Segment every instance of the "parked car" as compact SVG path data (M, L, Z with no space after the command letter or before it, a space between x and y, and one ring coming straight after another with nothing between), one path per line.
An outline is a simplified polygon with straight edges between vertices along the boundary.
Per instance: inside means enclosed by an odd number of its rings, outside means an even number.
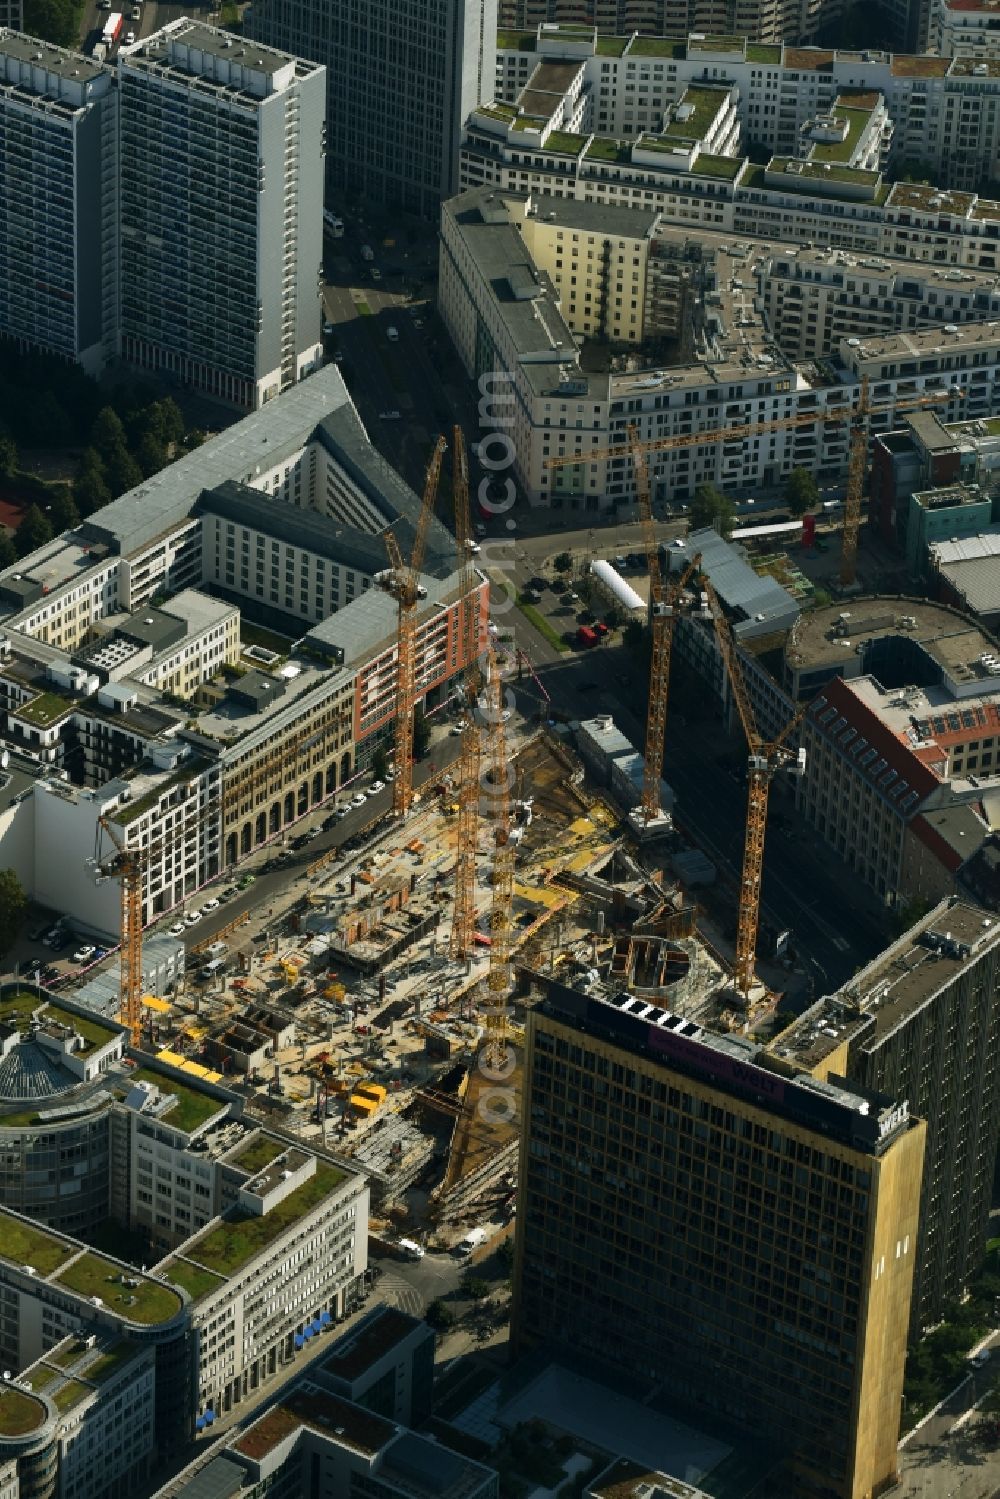
M304 847L308 840L308 835L304 833L296 836L292 841L292 850L298 850Z
M192 927L198 924L202 918L202 911L197 908L190 912L186 913L183 919L185 926Z
M395 326L391 325L386 328L386 336L389 342L399 342L399 334L398 330Z
M255 875L246 872L238 881L238 889L242 890L246 889L255 882Z
M351 806L356 807L360 807L364 805L367 799L365 793L359 792L352 797Z
M380 419L385 420L396 420L400 419L401 414L399 410L393 409L380 412Z
M203 915L218 909L220 905L219 899L214 897L207 900L202 907L202 913Z
M385 789L386 783L380 779L376 779L372 783L368 791L368 796L379 792Z
M317 826L310 830L305 836L305 842L307 843L312 841L319 837L322 831L322 828Z
M351 809L350 805L338 808L334 815L338 821L346 817Z
M72 956L72 961L77 964L81 965L86 964L92 961L96 950L93 945L85 944L76 950Z
M130 30L125 35L124 42L126 46L134 44L136 40L136 35L134 31Z
M225 902L235 897L239 893L239 889L237 885L232 885L221 891L220 900Z
M183 919L173 923L169 928L169 935L176 938L183 937L186 929Z

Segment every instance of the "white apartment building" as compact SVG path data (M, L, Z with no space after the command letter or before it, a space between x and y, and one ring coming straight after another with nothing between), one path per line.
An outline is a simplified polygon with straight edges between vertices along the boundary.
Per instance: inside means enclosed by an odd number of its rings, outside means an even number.
M1000 58L1000 7L992 0L932 0L928 45L932 51L944 57L964 56L985 59Z
M336 202L346 199L397 207L428 217L436 215L439 202L456 190L458 146L463 122L473 108L493 96L496 59L496 0L368 0L360 6L341 0L320 7L303 0L258 0L247 23L251 37L326 66L328 87L326 146L327 185Z
M512 106L540 64L571 64L582 73L575 87L586 91L587 105L579 131L629 141L643 132L659 132L666 111L690 84L720 83L737 89L737 108L743 144L781 156L796 156L806 123L830 112L838 96L881 94L893 127L889 162L899 176L904 163L919 163L932 179L952 187L975 191L983 182L1000 177L1000 75L983 56L926 56L873 51L852 52L786 45L762 45L742 36L690 34L685 41L629 35L607 37L544 26L535 34L508 36L498 55L497 100Z
M863 373L869 376L878 410L873 430L892 430L897 401L932 391L945 411L987 417L1000 401L1000 329L970 320L997 305L996 277L953 272L906 281L906 263L891 266L835 252L813 252L656 227L642 243L647 284L673 286L677 296L646 300L647 331L660 331L672 309L683 355L677 365L628 368L613 352L581 360L578 339L588 335L588 303L566 316L558 287L535 265L527 245L537 235L562 247L564 268L587 249L581 223L608 243L612 257L639 242L614 239L616 216L597 204L564 204L481 189L464 193L443 208L439 307L470 377L492 382L498 422L509 437L520 484L532 503L586 510L619 506L635 497L626 430L634 424L643 439L678 438L678 447L651 456L653 486L665 501L677 502L705 481L735 493L775 487L798 465L826 475L846 474L850 412ZM851 321L854 297L877 298L890 301L897 330L943 314L940 331L887 332L877 337L845 337L842 320ZM719 436L740 424L776 422L813 411L817 422L738 436ZM830 358L797 362L784 351L785 339L796 352L804 336L831 343ZM577 258L583 296L598 297L605 266ZM792 271L784 290L765 290L778 265L793 265L804 255L802 274ZM620 456L589 459L587 452L619 445ZM551 469L547 460L579 454L579 462ZM756 306L767 298L774 321L764 321ZM788 290L800 280L806 295L794 299ZM967 320L962 326L945 320L952 310Z
M367 1263L368 1189L367 1181L307 1152L288 1147L279 1150L239 1189L232 1213L183 1243L159 1269L167 1279L187 1290L193 1303L190 1314L198 1346L197 1415L225 1413L295 1359L303 1344L344 1317L349 1289L362 1274ZM235 1217L242 1230L235 1235L228 1223Z
M255 410L318 366L322 359L319 279L321 266L325 69L201 23L181 18L121 52L118 65L121 102L121 355L129 364L162 373L240 407Z
M18 24L20 5L0 6L0 181L4 183L3 211L0 215L0 333L20 344L79 361L90 374L99 374L115 354L117 298L116 222L118 203L117 169L118 97L111 73L94 61L3 27Z

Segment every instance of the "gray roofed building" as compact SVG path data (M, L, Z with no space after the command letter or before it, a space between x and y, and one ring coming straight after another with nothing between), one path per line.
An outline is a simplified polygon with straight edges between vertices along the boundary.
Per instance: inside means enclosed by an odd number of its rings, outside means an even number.
M245 484L301 450L314 437L317 426L339 408L350 405L350 398L338 369L332 364L291 389L259 411L251 414L92 514L83 524L79 533L86 539L105 543L117 554L129 556L181 525L191 513L203 490L212 489L231 480Z
M305 638L309 645L332 656L338 663L348 667L355 662L378 654L380 646L388 646L395 640L398 616L396 603L389 594L373 587L354 600L349 608L330 616L311 629ZM427 595L418 602L416 614L417 624L437 613L445 603L453 603L460 593L460 577L456 572L443 579L438 579L422 572L419 583Z
M242 1491L248 1482L248 1474L246 1468L222 1454L217 1454L186 1479L182 1476L170 1489L177 1499L232 1499Z
M1000 528L979 535L930 544L929 553L930 561L942 585L942 594L974 615L984 617L1000 615Z
M798 618L800 611L797 601L771 577L758 575L748 561L742 548L725 540L712 528L691 533L680 545L672 546L667 554L672 570L677 571L700 552L702 560L701 566L725 606L739 617L733 622L733 633L737 640L743 642L759 637L790 630Z

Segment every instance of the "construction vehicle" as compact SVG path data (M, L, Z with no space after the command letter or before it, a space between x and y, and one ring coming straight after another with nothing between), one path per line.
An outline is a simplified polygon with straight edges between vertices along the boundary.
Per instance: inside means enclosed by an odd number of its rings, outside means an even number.
M629 431L650 582L650 607L652 642L646 732L643 786L640 814L645 827L662 816L660 791L663 763L671 652L677 606L684 589L700 563L700 555L695 557L679 578L666 590L663 582L659 549L654 523L646 457L636 429L633 425Z
M770 432L847 421L850 425L847 490L844 504L842 553L840 579L841 585L852 586L855 580L865 470L869 446L871 417L891 413L896 416L933 406L961 393L957 386L900 402L875 406L871 404L869 378L863 375L857 399L852 405L815 409L758 423L748 423L648 440L639 440L634 428L629 428L628 443L553 457L546 460L546 467L553 468L575 466L624 456L630 445L634 455L637 442L645 454L672 451L691 446L704 446L714 442L730 444Z
M468 713L461 732L460 754L457 769L458 800L452 807L457 816L455 887L449 950L452 959L466 961L472 949L475 927L475 874L478 837L481 755L481 729L474 710L479 689L480 672L478 659L479 623L469 498L468 458L462 429L456 425L453 436L453 478L454 524L458 553L461 596L460 651L465 664L464 691Z
M427 470L420 512L409 563L405 565L395 534L389 528L382 534L391 565L389 569L375 575L374 581L396 600L398 608L397 641L397 669L395 703L395 777L392 783L392 812L401 817L407 815L413 804L413 717L416 693L416 614L418 602L426 593L420 582L420 573L430 521L432 517L446 443L443 436L437 439Z
M748 743L748 795L744 851L740 881L734 972L735 987L745 1011L749 1014L755 975L755 963L762 884L764 847L770 786L775 774L789 765L799 774L804 772L806 751L789 747L786 742L799 726L809 705L805 701L771 743L765 743L757 728L734 638L716 593L706 579L705 586L716 634L740 720Z

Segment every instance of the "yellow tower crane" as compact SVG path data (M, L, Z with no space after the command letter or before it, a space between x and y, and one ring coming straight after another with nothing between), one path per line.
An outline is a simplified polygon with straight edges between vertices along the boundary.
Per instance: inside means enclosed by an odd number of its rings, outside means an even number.
M511 987L511 965L510 961L515 860L515 845L512 839L510 794L510 769L507 760L502 684L495 654L491 646L488 652L486 699L483 715L489 750L489 784L487 792L491 807L494 853L490 923L491 942L487 985L485 1062L492 1071L501 1072L507 1063L507 1028L508 1000Z
M462 734L457 772L458 788L457 846L453 916L450 938L450 957L465 961L472 949L475 927L475 885L481 769L481 730L476 711L481 675L478 657L479 633L479 602L472 548L468 460L463 431L457 424L453 434L453 479L454 525L458 552L460 583L460 658L465 662L464 683L467 710Z
M664 584L654 523L646 456L634 425L629 431L650 582L651 652L643 785L640 815L645 827L662 814L660 790L663 764L671 653L678 601L689 580L700 564L700 555L694 558L679 579L667 588Z
M899 403L874 406L871 401L868 376L862 376L857 400L851 405L816 409L762 422L735 424L727 428L696 431L650 440L640 440L634 427L629 428L628 441L634 457L637 448L647 455L714 443L730 443L777 431L837 422L850 424L847 491L845 499L840 582L849 587L855 580L864 480L872 417L890 412L899 415L937 405L961 392L954 388L937 391ZM545 461L548 468L570 467L619 457L629 451L624 443L611 446L558 455Z
M410 561L405 565L396 536L390 529L384 532L384 540L390 563L390 569L376 575L375 582L396 600L398 607L397 642L397 671L395 701L395 778L393 782L393 812L404 817L412 806L413 715L416 695L416 607L423 594L420 575L427 534L434 507L446 443L442 435L437 440L429 463Z
M744 852L740 879L734 977L736 989L748 1009L754 980L768 802L771 783L777 771L793 763L801 770L804 765L804 750L797 753L785 743L803 719L807 704L803 704L774 740L766 744L757 728L732 632L712 585L706 580L705 585L717 637L739 716L748 744L748 795Z

